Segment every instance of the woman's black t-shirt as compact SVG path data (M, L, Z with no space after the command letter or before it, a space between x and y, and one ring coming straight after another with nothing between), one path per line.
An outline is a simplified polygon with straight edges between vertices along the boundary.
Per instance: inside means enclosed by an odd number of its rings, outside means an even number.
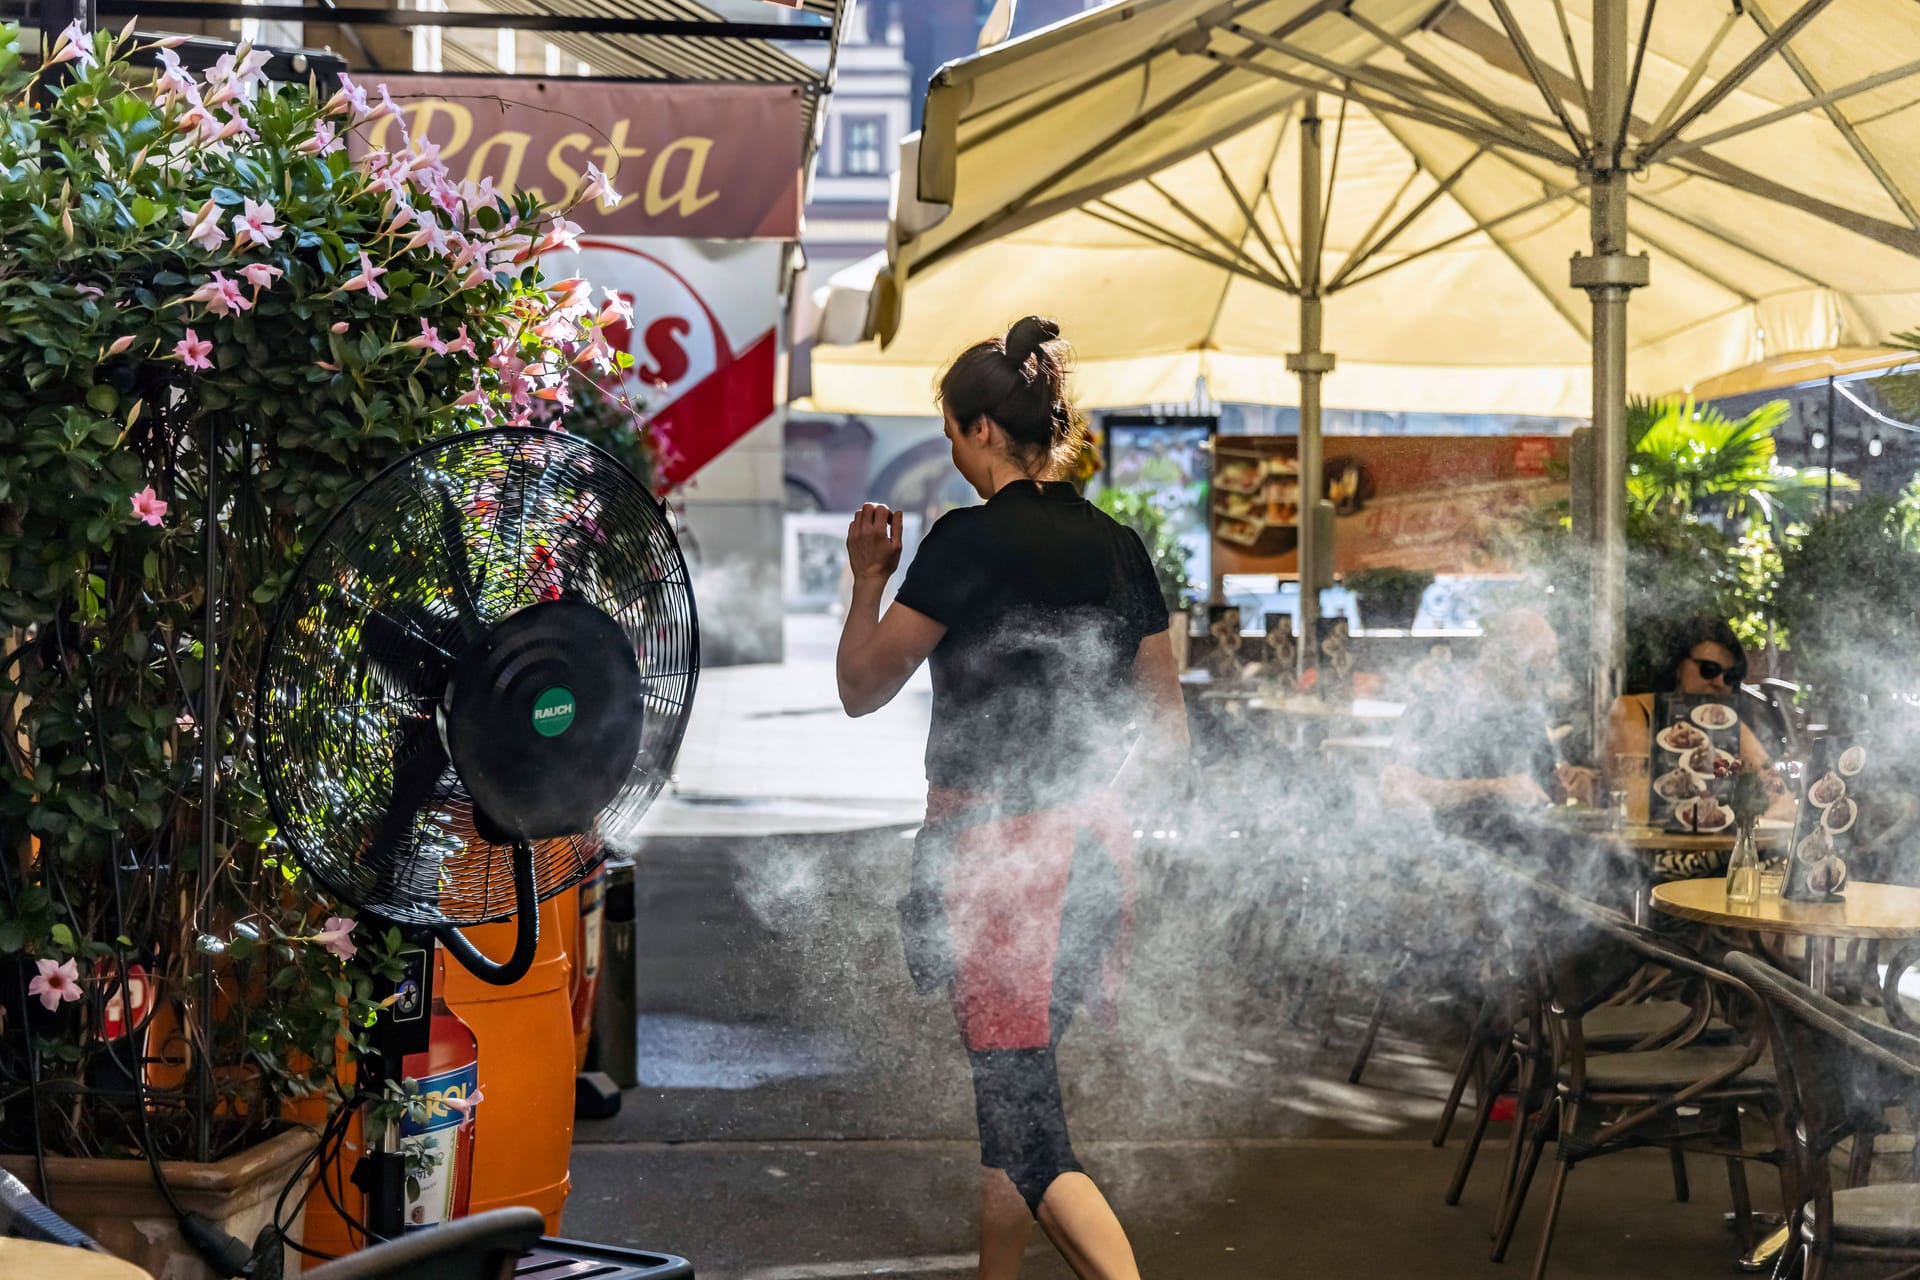
M1140 537L1082 498L1069 484L1023 481L1004 486L983 506L950 511L924 536L897 595L897 601L948 627L931 656L934 701L925 770L930 784L1036 804L1066 799L1111 780L1125 756L1139 714L1131 672L1140 641L1168 628L1168 611Z

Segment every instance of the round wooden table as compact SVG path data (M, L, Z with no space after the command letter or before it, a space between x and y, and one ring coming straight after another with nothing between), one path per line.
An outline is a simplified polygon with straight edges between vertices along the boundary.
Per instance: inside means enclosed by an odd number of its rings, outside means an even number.
M0 1237L0 1274L15 1280L152 1280L147 1272L132 1264L104 1254L45 1243Z
M1668 915L1724 929L1807 937L1808 985L1824 993L1830 985L1834 944L1837 939L1902 939L1920 937L1920 888L1860 881L1848 881L1841 899L1831 902L1798 902L1764 894L1752 904L1732 904L1727 901L1724 876L1672 882L1654 886L1651 897L1654 909Z

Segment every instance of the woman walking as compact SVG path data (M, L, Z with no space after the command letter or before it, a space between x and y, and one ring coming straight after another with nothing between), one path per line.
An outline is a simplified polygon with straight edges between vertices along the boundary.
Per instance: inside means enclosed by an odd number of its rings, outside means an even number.
M1031 316L963 353L942 377L939 394L955 467L986 502L946 514L928 531L886 616L879 604L901 554L901 515L871 503L854 518L847 540L855 590L837 655L840 696L850 715L865 715L888 703L922 661L931 658L934 698L927 754L928 817L915 848L913 891L900 903L908 963L921 990L949 992L972 1069L982 1153L979 1275L984 1280L1015 1278L1036 1219L1078 1276L1120 1280L1139 1275L1130 1244L1108 1202L1077 1162L1068 1136L1054 1051L1076 1009L1087 1002L1110 1013L1125 945L1133 868L1128 803L1185 760L1186 729L1162 595L1141 540L1053 477L1080 446L1075 416L1065 397L1064 345L1053 322Z

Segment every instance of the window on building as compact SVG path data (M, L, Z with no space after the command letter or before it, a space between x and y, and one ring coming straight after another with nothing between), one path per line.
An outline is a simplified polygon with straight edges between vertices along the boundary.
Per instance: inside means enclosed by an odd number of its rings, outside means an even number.
M850 175L883 175L886 171L884 152L885 121L878 117L855 117L845 123L843 135L843 170Z

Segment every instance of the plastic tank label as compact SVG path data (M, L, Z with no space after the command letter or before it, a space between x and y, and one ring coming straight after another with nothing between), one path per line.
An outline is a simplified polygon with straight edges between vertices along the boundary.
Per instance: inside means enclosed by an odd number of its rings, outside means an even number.
M442 1101L445 1097L466 1098L477 1090L477 1061L418 1081L425 1117L416 1121L411 1110L401 1122L402 1143L410 1153L417 1153L428 1167L410 1170L404 1225L408 1231L443 1224L451 1216L461 1144L470 1139L470 1130L463 1135L460 1128L465 1116Z

